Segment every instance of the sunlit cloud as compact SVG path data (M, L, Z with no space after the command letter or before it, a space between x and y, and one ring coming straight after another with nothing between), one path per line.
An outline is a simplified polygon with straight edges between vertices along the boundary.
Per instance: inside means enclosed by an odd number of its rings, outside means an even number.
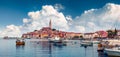
M80 32L84 33L85 32L91 32L99 30L105 30L113 28L111 27L116 28L114 27L119 28L120 28L119 25L120 27L120 5L111 3L107 3L106 5L101 8L96 9L92 9L84 11L82 14L73 19L72 16L68 15L66 16L61 12L57 9L62 9L65 7L61 6L63 5L57 4L54 6L50 5L46 5L42 6L42 9L37 11L28 12L28 17L30 18L23 18L23 24L19 26L17 26L14 24L6 26L6 28L4 30L0 31L0 36L20 36L24 33L29 32L36 30L40 30L43 27L48 27L50 19L52 22L52 27L57 29L60 30L65 31Z

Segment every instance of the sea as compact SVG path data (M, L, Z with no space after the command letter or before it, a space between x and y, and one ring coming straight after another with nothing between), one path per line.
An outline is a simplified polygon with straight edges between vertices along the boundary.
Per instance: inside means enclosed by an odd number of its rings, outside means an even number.
M17 46L16 43L16 39L0 39L0 57L108 57L106 54L97 52L97 44L95 44L92 46L90 46L86 47L86 48L80 45L80 40L68 40L66 44L67 45L55 45L47 41L42 41L39 39L25 39L25 45Z

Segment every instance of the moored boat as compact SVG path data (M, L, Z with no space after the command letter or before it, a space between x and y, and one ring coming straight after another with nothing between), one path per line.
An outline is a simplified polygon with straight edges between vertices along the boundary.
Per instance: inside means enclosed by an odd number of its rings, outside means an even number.
M16 45L25 45L25 43L24 39L21 40L19 39L16 40Z
M101 42L99 41L95 40L97 41L92 41L94 45L95 44L99 44Z
M57 37L53 38L51 38L50 37L49 42L56 43L62 43L63 41L61 38Z
M84 41L79 44L82 46L93 46L93 42L89 41Z
M109 48L111 49L106 48L105 51L108 55L109 56L113 56L120 57L120 47L116 47L112 48Z

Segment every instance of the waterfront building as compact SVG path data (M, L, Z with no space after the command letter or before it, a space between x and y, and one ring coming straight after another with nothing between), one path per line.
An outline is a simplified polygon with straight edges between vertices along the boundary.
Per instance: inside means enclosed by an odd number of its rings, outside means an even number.
M47 27L43 27L42 29L33 31L33 32L24 33L22 36L22 38L48 38L57 37L55 36L62 38L73 38L75 36L81 36L81 33L67 32L54 29L52 29L52 21L50 19L49 26Z
M99 35L97 33L84 33L84 36L82 36L86 39L95 38L93 37L97 36Z
M108 33L105 31L97 31L93 33L84 33L84 38L107 38Z
M95 37L106 38L107 38L108 34L107 32L102 30L103 31L98 31L94 33L97 33L97 36Z
M116 38L120 38L120 30L117 30L117 34Z

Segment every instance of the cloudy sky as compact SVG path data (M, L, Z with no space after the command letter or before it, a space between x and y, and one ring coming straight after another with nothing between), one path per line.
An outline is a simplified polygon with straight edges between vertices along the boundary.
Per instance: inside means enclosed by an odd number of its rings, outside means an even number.
M120 29L120 1L118 0L73 0L75 1L71 0L0 0L0 37L3 36L21 36L23 33L30 32L32 31L41 29L43 27L47 27L49 23L49 22L51 18L53 28L55 28L59 30L65 31L76 32L81 32L83 33L88 32L92 32L100 30L104 30L113 29L115 28Z

